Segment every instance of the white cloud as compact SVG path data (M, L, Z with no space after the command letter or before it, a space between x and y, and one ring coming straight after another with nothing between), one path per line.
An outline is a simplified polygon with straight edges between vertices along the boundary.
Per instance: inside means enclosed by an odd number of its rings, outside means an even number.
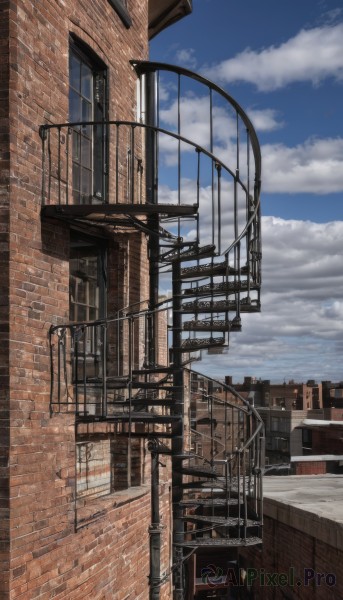
M219 80L227 83L241 81L255 84L260 91L269 91L281 88L291 83L308 81L315 85L330 77L342 82L343 76L343 23L332 26L328 25L301 31L291 39L278 46L272 46L258 51L248 48L231 59L225 60L218 64L205 69L206 75L214 80Z
M343 191L343 138L333 138L323 139L311 138L296 147L288 147L282 144L267 144L262 147L263 171L263 190L267 192L282 193L302 193L325 194Z
M189 49L181 49L176 52L176 57L175 55L176 61L177 63L186 68L193 69L195 69L197 65L197 61L195 55L195 50L191 48L187 48Z
M263 191L271 193L309 193L321 195L343 191L343 137L321 139L313 137L294 147L288 147L284 143L262 145L263 173ZM210 112L208 97L182 97L180 104L181 124L181 134L203 147L209 149L210 131ZM235 122L223 106L214 106L213 111L213 133L215 154L234 171L236 162L235 139ZM262 131L275 130L283 125L277 118L277 112L271 109L250 109L249 115L257 130ZM169 136L161 136L160 141L160 150L164 152L164 161L170 166L176 164L178 153L177 141ZM161 125L173 131L177 130L178 107L175 100L168 109L161 110ZM244 170L245 160L242 156L241 165L241 177L245 177ZM195 152L193 147L183 145L182 151Z
M307 221L285 220L273 217L264 217L262 230L263 246L262 314L242 314L243 332L231 335L229 354L216 357L215 363L204 353L202 362L197 365L197 370L206 373L208 369L219 378L231 373L236 381L242 381L244 374L278 381L293 378L301 381L309 379L338 381L343 379L342 359L343 355L343 243L343 221L317 224Z
M252 108L247 111L249 118L253 124L254 128L258 131L262 132L273 131L279 129L283 127L283 122L278 120L278 111L271 109L256 109Z

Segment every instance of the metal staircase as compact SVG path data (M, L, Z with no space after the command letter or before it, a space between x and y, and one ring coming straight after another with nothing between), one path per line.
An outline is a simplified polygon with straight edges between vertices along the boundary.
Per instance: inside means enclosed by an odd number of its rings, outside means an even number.
M71 204L70 177L72 154L69 138L78 123L42 126L43 156L43 216L91 228L103 227L108 232L140 232L148 236L150 296L132 307L123 307L113 316L92 322L59 324L50 328L51 368L51 412L75 412L76 424L107 423L115 427L118 436L146 439L152 455L153 473L152 488L153 506L151 546L150 600L157 600L162 582L159 572L158 456L169 455L172 459L173 482L174 600L186 600L185 567L191 555L201 550L222 549L235 555L238 548L261 543L262 502L263 424L256 410L231 387L191 370L190 366L205 350L210 354L221 354L228 348L230 334L241 331L243 314L260 311L260 151L254 128L240 106L218 86L187 70L159 63L133 62L140 83L138 120L134 122L122 121L82 124L92 128L105 127L114 168L110 173L109 202L105 204L90 202L80 205ZM189 114L193 103L195 109L201 107L203 135ZM164 361L159 361L159 335L169 349Z

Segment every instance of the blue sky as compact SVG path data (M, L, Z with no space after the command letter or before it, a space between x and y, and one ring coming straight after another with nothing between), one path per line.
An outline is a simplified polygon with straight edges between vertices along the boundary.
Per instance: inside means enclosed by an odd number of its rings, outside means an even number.
M261 315L245 315L242 333L232 336L230 353L215 359L216 376L231 374L237 382L245 375L276 381L294 379L299 381L309 379L338 381L343 380L343 48L343 7L338 0L260 0L194 0L193 13L151 40L150 59L187 67L204 75L221 86L239 102L254 123L261 145L263 161L262 203L263 225L263 309ZM200 369L205 372L211 364L205 355Z

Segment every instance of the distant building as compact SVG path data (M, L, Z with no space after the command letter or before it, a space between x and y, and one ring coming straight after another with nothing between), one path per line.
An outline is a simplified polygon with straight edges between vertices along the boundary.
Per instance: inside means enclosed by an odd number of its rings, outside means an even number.
M240 392L248 393L249 398L256 406L275 407L281 407L290 410L302 410L319 409L323 407L322 392L322 383L318 384L313 380L308 380L306 384L302 383L297 383L293 381L285 382L278 384L271 384L270 380L256 381L256 379L251 377L244 377L244 382L241 384L235 384L235 389ZM224 379L227 384L232 384L232 377L228 376Z

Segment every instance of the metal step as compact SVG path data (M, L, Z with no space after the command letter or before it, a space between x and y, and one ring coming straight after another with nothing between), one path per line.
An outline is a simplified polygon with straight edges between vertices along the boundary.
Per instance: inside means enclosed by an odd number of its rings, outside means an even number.
M203 481L196 481L184 482L179 486L183 489L201 489L199 490L209 489L212 491L216 490L219 494L227 490L221 482L217 480L216 481L210 480L212 481L207 481L201 480ZM215 474L213 477L216 478Z
M182 507L186 509L191 507L195 507L200 506L213 508L212 507L218 508L219 507L238 506L239 503L243 505L243 499L239 502L237 498L224 499L224 498L198 498L194 499L184 499L178 504Z
M229 267L227 262L225 261L218 263L209 263L203 264L187 267L181 268L181 280L198 277L216 276L221 275L236 274L236 271L230 267Z
M190 295L199 297L202 296L210 296L236 293L236 292L249 289L254 290L258 288L254 283L247 280L239 281L211 283L195 287L187 288L183 290L183 295Z
M233 275L246 274L248 273L248 268L244 267L240 269L236 269L228 265L227 261L224 261L220 263L209 263L203 264L187 267L181 268L181 280L198 277L201 277Z
M183 323L183 330L188 331L215 331L220 332L237 331L241 331L241 321L238 317L230 321L226 320L197 320L187 321Z
M112 390L121 389L127 387L130 381L129 377L113 377L111 376L106 378L106 385L107 389ZM98 389L103 387L104 381L102 377L86 377L85 382L82 378L74 382L76 386L83 388L85 383L93 389Z
M141 438L149 440L154 440L157 438L171 439L175 436L173 435L175 434L163 431L151 431L149 432L118 432L117 431L116 436L120 437L133 438Z
M196 338L192 339L190 338L183 341L181 348L173 348L173 351L190 352L197 351L203 349L215 347L219 346L220 347L224 346L225 342L225 337L215 338L209 337L211 338Z
M180 470L178 471L185 475L188 475L196 477L203 477L216 478L217 476L215 470L210 468L211 467L206 467L206 465L202 466L197 466L188 465L184 466L181 466Z
M222 527L252 527L261 526L261 522L249 519L245 519L236 517L227 517L208 515L210 516L198 515L186 515L182 517L182 520L189 522L210 523L208 524L216 525Z
M164 262L185 261L197 260L203 258L211 257L215 255L215 251L216 247L212 244L201 247L197 245L193 246L186 250L175 249L175 250L167 252L160 256L160 261Z
M181 312L187 314L212 313L216 313L237 311L238 305L237 301L234 300L200 301L195 300L190 302L184 302L182 305ZM239 309L241 313L254 312L260 312L260 304L255 300L249 300L246 298L242 298L239 303Z
M141 369L137 370L133 370L133 376L143 376L148 374L161 373L165 373L169 374L173 372L173 368L171 366L153 365L149 365Z
M174 545L178 546L194 548L201 547L209 547L207 548L216 547L214 548L223 547L243 547L255 545L262 544L262 539L258 537L252 536L254 537L240 538L197 538L190 541L188 540L181 543L177 543Z
M175 386L169 385L167 381L165 379L153 382L149 382L133 381L132 383L132 387L133 389L152 390L158 390L175 391L180 388L178 388Z
M178 421L181 419L181 416L167 415L161 415L147 412L139 411L140 412L122 413L115 413L108 415L107 420L126 423L131 422L135 423L160 424L166 424Z
M147 406L170 407L174 407L176 404L174 400L170 399L158 399L146 398L142 397L140 398L135 398L131 400L131 404L127 399L120 401L108 402L108 406L120 406L129 408L130 403L132 407L139 406Z

